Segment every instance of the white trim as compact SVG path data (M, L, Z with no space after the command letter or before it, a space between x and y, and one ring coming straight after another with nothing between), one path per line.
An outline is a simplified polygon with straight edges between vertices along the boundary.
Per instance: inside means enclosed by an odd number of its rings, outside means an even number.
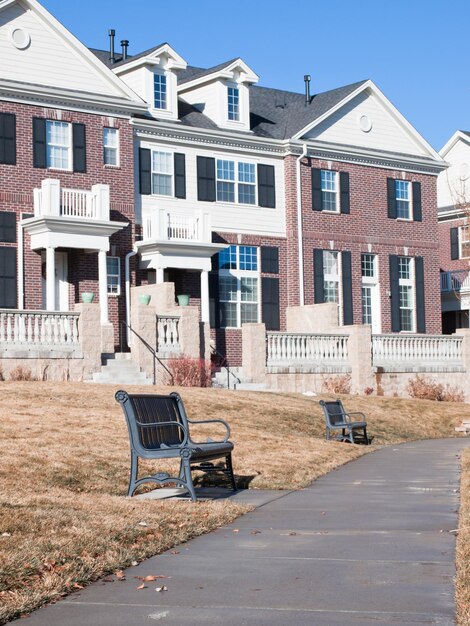
M208 82L211 82L218 79L223 79L240 83L249 83L253 84L259 82L259 77L241 58L237 58L236 60L224 67L216 71L195 78L178 86L178 92L181 93L194 89L196 87ZM234 74L240 69L242 74L239 79L235 80Z
M447 142L439 151L440 157L444 158L447 154L454 146L460 140L467 144L470 144L470 137L458 129L451 137Z
M186 69L187 63L172 47L167 44L165 44L146 55L134 60L130 60L124 64L120 64L112 70L114 74L119 75L125 73L143 65L161 65L161 61L160 57L164 54L167 58L167 61L163 69L172 70L177 70Z

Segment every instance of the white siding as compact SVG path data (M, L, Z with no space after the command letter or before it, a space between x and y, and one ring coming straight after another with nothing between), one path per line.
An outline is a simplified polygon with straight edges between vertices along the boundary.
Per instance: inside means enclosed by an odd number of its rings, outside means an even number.
M0 12L0 40L1 78L24 82L112 95L124 95L119 89L114 87L102 77L96 68L69 45L60 35L47 25L31 10L26 11L16 4L8 7ZM31 41L28 47L22 50L15 47L9 39L12 28L22 28L30 35Z
M182 94L179 95L181 99L195 106L216 124L219 124L220 116L220 106L219 102L221 83L216 81Z
M140 142L140 147L147 148L153 147L163 151L184 153L186 157L186 199L179 199L168 197L147 195L139 196L141 201L136 203L136 213L141 214L143 222L149 214L161 208L192 212L197 210L210 212L213 231L270 236L286 236L285 215L284 180L284 169L282 157L276 158L257 155L253 156L235 153L225 150L218 151L216 145L206 149L196 147L176 146L169 144L145 142ZM197 200L197 156L202 156L273 165L275 169L276 199L276 208L264 208L257 206L230 203L210 202L201 202ZM136 163L136 188L138 191L138 163Z
M374 149L416 155L428 155L424 148L415 141L411 136L384 107L377 97L373 94L363 92L336 112L322 123L307 133L305 137L323 141L354 146L361 146ZM367 116L373 126L367 133L361 130L359 122L361 116Z
M119 78L124 82L137 94L144 99L146 94L146 85L145 78L146 72L149 72L148 68L141 67L132 71L119 75Z
M240 121L228 121L227 81L217 80L184 93L180 94L181 99L196 106L219 127L237 130L250 130L249 125L249 89L247 85L243 84L238 84L239 93ZM204 105L203 108L199 105Z
M444 160L450 163L449 168L438 175L437 182L438 209L452 209L456 205L463 202L470 203L470 144L460 139L459 139L444 157Z

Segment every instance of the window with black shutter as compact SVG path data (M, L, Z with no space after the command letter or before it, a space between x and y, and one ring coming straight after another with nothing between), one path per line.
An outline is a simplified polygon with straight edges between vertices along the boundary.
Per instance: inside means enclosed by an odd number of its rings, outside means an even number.
M260 207L271 208L276 208L275 187L275 173L274 166L270 165L258 164L257 168L258 180L258 203Z
M9 113L0 113L0 164L15 165L16 163L16 115Z
M46 168L47 164L46 149L46 120L42 118L33 118L33 166L36 168Z
M72 123L73 165L73 172L84 173L86 172L86 132L85 125L81 123Z
M16 248L0 247L0 308L6 308L15 309L17 306L17 273Z
M398 256L394 255L389 255L389 262L390 286L391 327L391 332L400 332L401 328L400 319L400 302L399 285L398 262Z
M186 182L185 159L185 154L179 153L174 153L174 174L175 178L174 183L175 188L174 191L176 198L185 199L186 197Z
M450 229L450 242L451 260L455 260L459 259L459 227L455 227Z
M344 325L353 325L353 306L352 283L351 252L349 251L343 251L341 260L342 268L342 289L343 311L343 321Z
M425 306L425 294L424 271L424 262L423 257L415 257L415 274L416 296L416 328L418 333L426 333Z
M413 221L422 221L422 214L421 191L421 183L417 182L412 182L412 192L413 214Z
M143 195L151 195L151 149L139 148L139 179L140 193Z
M311 174L312 190L312 209L318 211L322 211L323 209L322 195L321 182L321 170L317 168L312 168Z
M314 303L316 304L324 302L324 282L323 259L323 249L315 249L314 252Z
M279 278L267 277L262 277L261 281L262 299L262 320L266 327L266 330L277 331L280 329L280 314L279 291Z
M2 211L0 213L0 241L7 243L16 243L17 238L16 221L16 212Z
M279 274L279 251L278 247L262 246L261 249L261 272L266 273Z
M197 184L198 200L201 201L215 202L216 198L215 173L215 158L197 156Z

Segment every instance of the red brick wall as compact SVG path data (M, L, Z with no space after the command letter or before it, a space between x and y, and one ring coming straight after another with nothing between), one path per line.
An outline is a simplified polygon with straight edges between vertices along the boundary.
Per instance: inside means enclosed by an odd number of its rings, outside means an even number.
M450 232L451 228L455 228L463 225L469 221L465 218L440 221L438 226L439 234L439 240L440 244L439 249L440 254L439 258L441 270L446 271L465 269L469 269L469 259L458 259L452 260L451 257Z

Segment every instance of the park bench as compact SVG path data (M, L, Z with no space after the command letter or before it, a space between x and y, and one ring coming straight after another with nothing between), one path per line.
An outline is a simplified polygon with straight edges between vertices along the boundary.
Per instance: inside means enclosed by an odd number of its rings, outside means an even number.
M342 403L339 399L335 401L325 401L321 400L319 403L323 410L326 424L326 439L329 440L332 438L336 440L369 445L371 441L367 434L367 425L364 414L360 412L347 413L344 408ZM332 435L332 431L342 431L337 433ZM362 418L357 421L357 417Z
M127 495L131 497L139 486L147 482L151 482L161 485L174 483L187 489L193 502L197 500L191 474L191 470L200 470L206 473L221 473L230 480L232 489L236 491L236 484L233 472L231 455L234 445L228 439L230 435L229 425L223 420L215 419L196 421L187 418L182 399L178 393L173 392L168 395L131 394L121 390L115 394L116 400L120 403L124 413L128 429L131 455L131 465L128 491ZM160 472L138 479L139 458L161 460L179 458L179 472L177 476L171 476L165 472ZM192 441L190 433L190 424L217 424L222 424L225 428L225 437L218 441L208 440L203 443ZM212 462L222 458L222 465Z

